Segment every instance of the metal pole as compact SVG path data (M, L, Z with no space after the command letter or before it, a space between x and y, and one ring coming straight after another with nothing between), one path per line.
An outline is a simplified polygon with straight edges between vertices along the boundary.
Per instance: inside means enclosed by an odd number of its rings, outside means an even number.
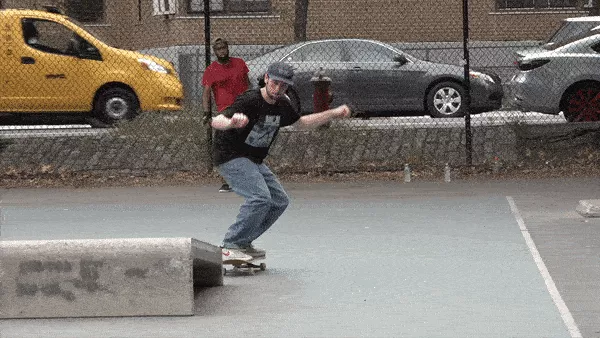
M464 77L465 95L465 99L463 103L465 108L465 123L466 145L466 159L467 165L472 166L473 163L472 158L472 133L471 126L470 103L471 99L470 92L470 76L469 72L470 68L469 45L469 19L468 0L463 0L463 36L464 66Z
M211 39L210 35L211 31L210 24L210 0L204 0L204 26L205 60L205 69L210 65L211 61ZM210 96L209 98L209 109L204 117L204 121L207 122L206 129L207 143L207 147L208 157L210 161L207 170L209 173L212 172L213 166L212 150L213 140L213 133L212 128L210 124L212 117L212 104Z

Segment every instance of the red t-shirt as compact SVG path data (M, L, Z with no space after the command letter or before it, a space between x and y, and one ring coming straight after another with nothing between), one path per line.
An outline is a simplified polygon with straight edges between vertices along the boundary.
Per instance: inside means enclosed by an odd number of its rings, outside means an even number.
M211 86L213 91L218 111L222 111L233 103L238 95L242 93L248 89L247 76L249 70L246 64L242 59L231 57L228 63L222 64L216 61L212 62L206 69L203 76L202 81L202 86Z

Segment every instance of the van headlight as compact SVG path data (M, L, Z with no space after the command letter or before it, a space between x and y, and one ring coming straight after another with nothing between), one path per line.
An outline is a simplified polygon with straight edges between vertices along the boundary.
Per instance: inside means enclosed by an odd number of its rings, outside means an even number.
M143 67L148 70L166 74L168 73L168 70L154 61L149 59L140 58L138 61L142 66Z
M478 78L483 80L487 82L495 83L495 82L492 77L486 74L480 72L474 71L470 71L469 73L471 78L475 78L476 79Z

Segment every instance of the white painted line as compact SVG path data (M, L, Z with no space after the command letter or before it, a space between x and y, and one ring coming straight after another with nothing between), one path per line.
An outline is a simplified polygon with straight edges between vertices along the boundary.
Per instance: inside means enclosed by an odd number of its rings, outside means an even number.
M4 126L0 126L0 130L7 130L11 131L16 130L36 130L59 129L91 129L91 125L84 124L76 125L24 125Z
M511 196L506 196L512 212L518 224L522 234L538 268L545 282L547 288L572 338L581 338L582 336L567 306L563 300L537 249L514 201Z

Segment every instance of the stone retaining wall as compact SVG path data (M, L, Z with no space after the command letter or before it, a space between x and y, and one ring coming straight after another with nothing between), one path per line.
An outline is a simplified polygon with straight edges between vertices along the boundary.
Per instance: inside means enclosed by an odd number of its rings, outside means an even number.
M453 166L466 165L465 129L456 127L380 129L371 128L349 129L331 127L312 131L282 130L272 149L268 162L274 170L284 172L391 170L402 169L405 163L423 165L442 165L447 162ZM144 172L210 171L210 157L207 151L206 130L201 129L193 135L185 134L124 134L117 130L102 135L77 137L34 137L15 139L0 139L0 174L19 172L42 173L92 171L105 171ZM555 160L568 161L584 150L589 157L589 151L597 151L600 147L600 129L598 124L585 123L579 124L545 125L525 125L513 124L472 128L473 165L486 165L496 157L509 166L528 161Z

